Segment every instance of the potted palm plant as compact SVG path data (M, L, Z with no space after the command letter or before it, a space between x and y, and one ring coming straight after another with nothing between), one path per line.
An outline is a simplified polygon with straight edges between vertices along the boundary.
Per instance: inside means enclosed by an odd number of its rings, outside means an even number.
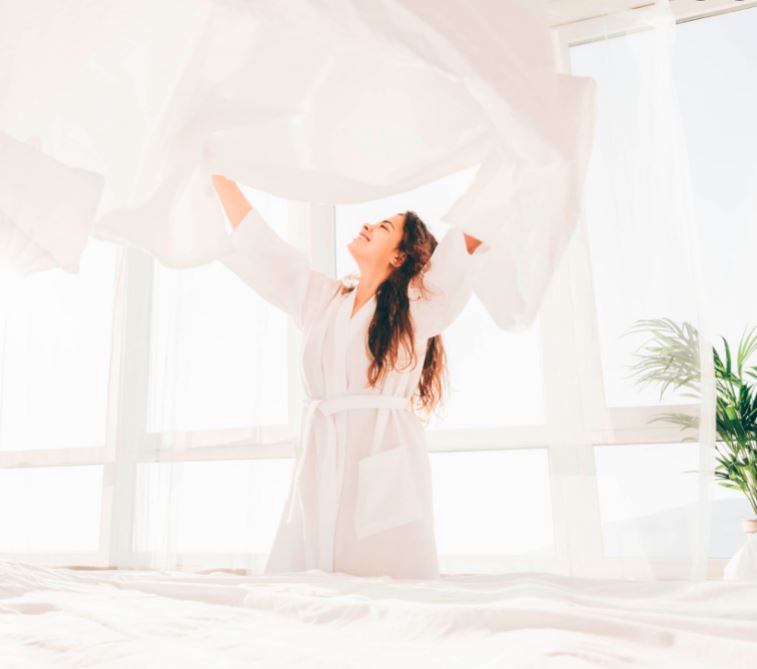
M742 334L735 357L726 339L721 337L723 348L722 354L712 346L716 392L716 428L717 434L714 473L717 483L727 488L737 490L746 496L755 516L742 521L746 533L757 533L757 365L748 365L749 358L757 351L757 326ZM679 390L682 396L698 398L700 373L698 331L688 322L679 324L667 318L637 320L625 334L645 332L651 336L634 353L636 360L631 367L631 377L640 385L654 383L660 384L660 398L668 389ZM656 415L649 422L662 421L677 424L684 430L698 428L698 417L678 412L669 412Z

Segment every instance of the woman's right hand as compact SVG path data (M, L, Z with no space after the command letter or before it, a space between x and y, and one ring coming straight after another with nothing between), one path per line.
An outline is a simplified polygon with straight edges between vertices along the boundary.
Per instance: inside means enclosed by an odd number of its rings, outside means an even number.
M242 220L252 208L250 204L244 196L236 183L222 175L212 175L211 178L213 186L224 208L226 214L233 228L236 228Z

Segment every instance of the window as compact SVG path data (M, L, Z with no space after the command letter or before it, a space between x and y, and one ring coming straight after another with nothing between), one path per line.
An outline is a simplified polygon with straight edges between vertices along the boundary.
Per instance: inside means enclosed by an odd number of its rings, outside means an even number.
M168 269L155 261L154 268L151 327L148 431L181 430L193 431L247 427L253 424L270 425L287 424L289 420L286 365L287 357L287 315L269 305L237 277L219 262L191 269ZM286 240L288 214L287 201L264 192L244 188L245 195L275 231ZM167 392L179 394L167 401ZM177 384L177 374L184 381Z
M546 449L520 449L514 450L431 453L437 546L441 555L462 555L471 554L484 556L521 555L548 555L554 552L548 457Z
M654 558L685 558L689 556L694 535L694 521L698 513L698 444L678 443L674 444L640 444L601 446L595 448L595 453L605 555L615 557L638 556ZM713 514L710 557L728 558L736 552L744 540L739 519L751 516L747 500L742 494L715 485L712 490Z
M33 273L17 281L0 318L0 382L14 392L2 392L0 407L0 450L13 451L104 446L114 295L114 281L118 255L116 245L91 238L81 258L79 274L71 274L59 269Z
M0 468L0 553L53 552L97 552L99 539L103 467L95 465L76 466Z
M138 551L160 551L168 532L176 531L176 550L185 553L250 552L264 555L272 544L287 494L294 464L292 457L253 460L209 461L186 462L175 465L171 463L152 463L140 465L140 487L137 491L137 505L148 508L150 525L141 542L133 548ZM165 485L160 479L174 477L173 486Z
M587 224L603 383L608 409L652 408L660 404L684 404L692 400L671 393L660 403L656 388L640 390L626 378L626 364L639 341L619 337L634 319L666 316L680 321L696 306L682 301L692 293L684 284L659 287L661 281L688 281L685 267L670 266L681 256L668 252L681 244L673 225L663 225L670 212L654 210L654 195L635 202L633 189L610 180L622 175L618 165L606 170L607 160L613 157L628 165L643 158L643 151L626 138L623 129L636 127L634 100L644 82L632 53L641 58L653 45L649 33L637 33L620 40L606 39L570 48L571 72L596 78L599 87L597 146L589 169ZM757 113L757 93L751 83L757 59L757 9L746 9L677 25L673 75L688 156L694 206L706 266L702 268L705 291L704 307L713 337L724 335L734 347L744 328L757 324L757 307L752 295L751 256L757 233L753 223L755 214L757 130L750 121ZM698 446L656 439L656 443L638 443L632 434L643 435L643 413L625 414L638 429L616 436L616 444L594 447L604 554L611 557L643 556L668 559L688 557L696 511L698 474L685 472L699 468ZM716 558L731 557L743 541L740 519L751 515L745 497L712 483L713 515L709 556ZM660 135L657 149L665 150L665 137ZM671 439L681 436L673 430Z
M686 268L670 267L682 259L667 251L682 244L673 225L665 225L668 216L676 213L654 210L653 183L649 186L650 198L634 199L644 186L630 187L610 181L620 176L621 165L644 159L643 149L629 145L634 134L623 129L635 127L635 98L646 83L633 54L643 60L644 51L654 49L649 33L637 33L622 40L610 38L570 48L571 72L598 81L598 118L597 141L589 170L587 219L605 391L608 406L646 406L660 403L655 389L636 389L627 378L626 365L640 339L619 337L634 319L665 316L681 321L695 306L684 302L691 292L687 285L671 286L670 281L689 281ZM749 9L678 24L676 36L673 73L691 172L695 213L701 226L703 255L710 263L703 270L708 300L705 305L714 335L724 334L734 343L745 326L757 324L757 311L750 286L751 250L757 240L757 229L752 223L756 212L757 174L753 158L757 149L757 132L751 122L757 112L757 90L750 84L757 61L757 9ZM668 394L662 404L686 403L680 395ZM607 161L616 158L613 170L606 169ZM665 136L655 137L664 150ZM667 282L664 290L658 290L661 280Z

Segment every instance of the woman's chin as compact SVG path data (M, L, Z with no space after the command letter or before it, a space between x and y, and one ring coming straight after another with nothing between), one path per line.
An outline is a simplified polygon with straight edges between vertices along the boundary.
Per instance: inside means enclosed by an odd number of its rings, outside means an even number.
M361 242L357 240L353 240L346 245L347 249L353 258L356 261L363 256L362 255L358 246Z

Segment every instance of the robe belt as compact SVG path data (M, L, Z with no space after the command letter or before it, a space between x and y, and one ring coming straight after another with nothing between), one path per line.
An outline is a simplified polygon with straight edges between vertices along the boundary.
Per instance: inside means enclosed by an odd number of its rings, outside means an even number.
M334 414L341 411L365 408L410 409L410 399L402 396L377 394L352 394L325 398L305 398L300 431L300 445L286 522L291 523L294 516L295 503L299 505L302 519L307 569L317 568L327 572L333 572L333 554L338 506L342 488L344 469L344 451L340 452ZM305 508L301 492L302 479L306 460L317 455L317 540L313 535L312 510ZM315 439L315 412L320 412L324 418L325 432L322 439ZM375 434L371 453L375 452L380 436ZM318 551L317 556L315 550L316 543Z

